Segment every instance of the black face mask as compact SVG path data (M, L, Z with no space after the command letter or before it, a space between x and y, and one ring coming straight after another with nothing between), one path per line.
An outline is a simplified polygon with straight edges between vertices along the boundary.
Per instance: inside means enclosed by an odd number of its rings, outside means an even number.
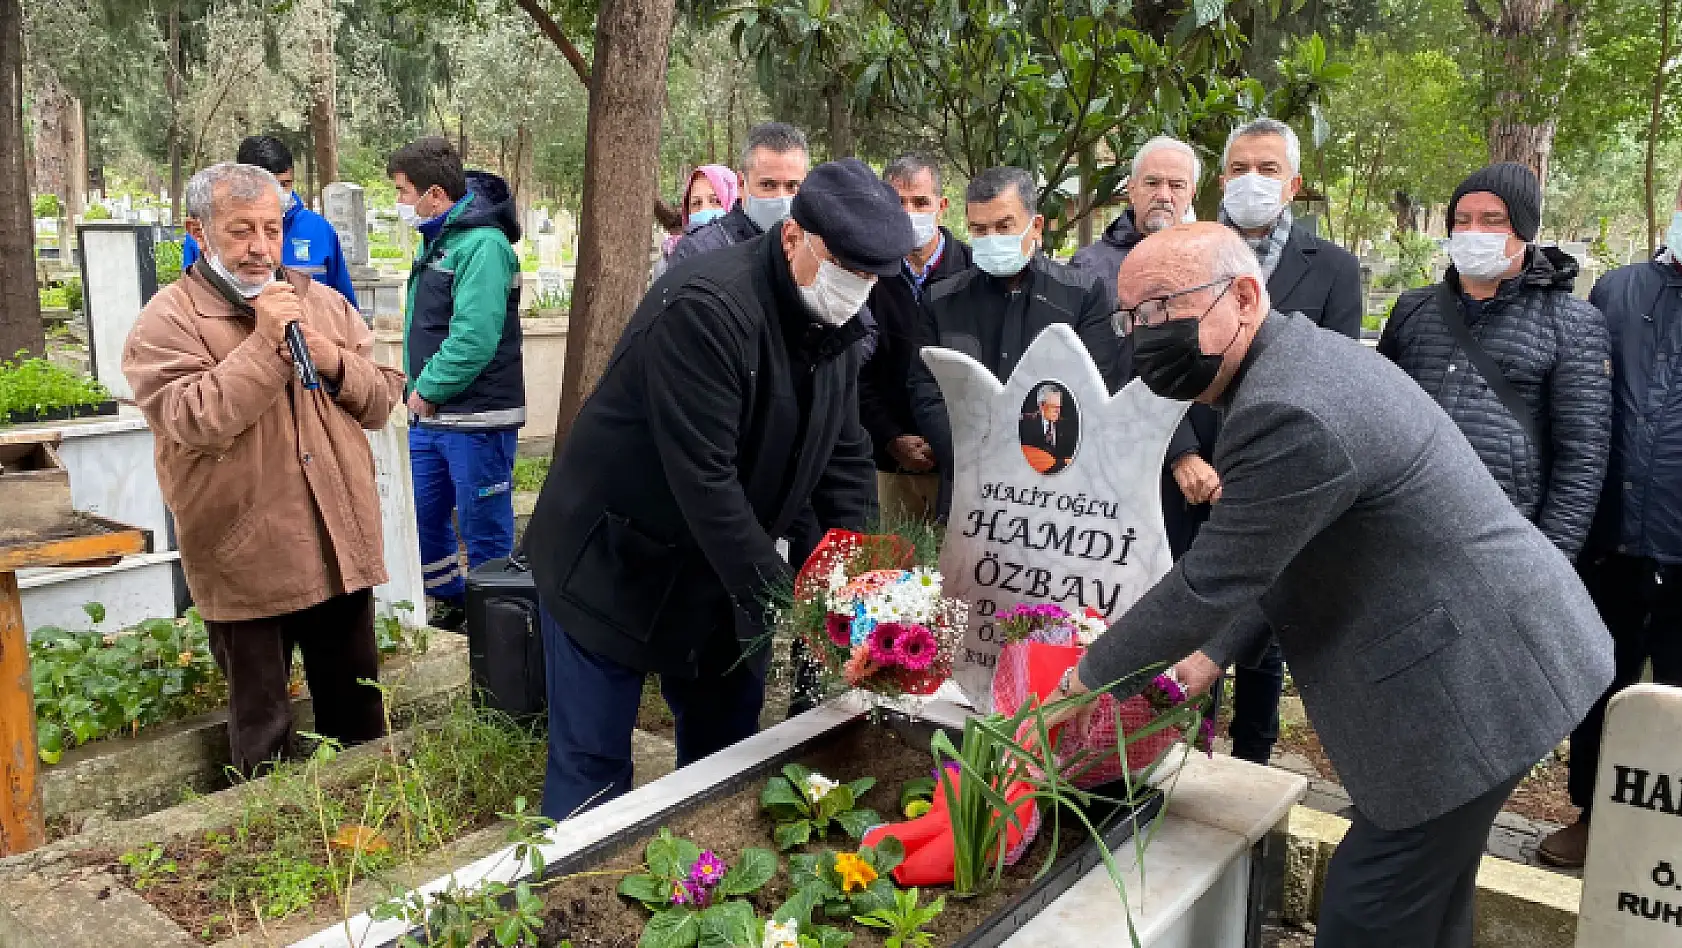
M1156 395L1169 399L1190 401L1203 394L1216 378L1223 360L1223 354L1205 354L1200 350L1199 327L1201 319L1168 320L1160 326L1135 326L1132 335L1134 345L1133 362L1134 371Z

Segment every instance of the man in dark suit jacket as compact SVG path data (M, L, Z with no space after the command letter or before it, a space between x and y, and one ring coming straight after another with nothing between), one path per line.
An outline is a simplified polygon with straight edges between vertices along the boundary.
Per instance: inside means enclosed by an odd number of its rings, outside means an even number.
M1364 308L1358 258L1293 220L1290 204L1301 186L1299 141L1290 126L1272 119L1259 119L1233 130L1225 149L1220 180L1225 191L1219 220L1237 231L1258 257L1274 308L1283 313L1299 313L1315 324L1359 340ZM1211 407L1196 404L1189 409L1169 448L1163 501L1171 548L1177 554L1187 548L1220 494L1220 481L1211 464L1221 423ZM1239 656L1233 681L1233 715L1230 727L1234 756L1266 764L1278 735L1284 668L1277 642L1270 640L1254 655Z
M675 715L680 767L753 734L763 702L768 600L793 574L773 542L808 505L822 526L862 529L876 512L869 439L857 420L859 311L877 275L894 275L912 244L911 229L893 191L855 158L814 168L792 205L792 218L758 238L676 265L652 287L628 325L597 388L584 406L540 497L530 525L530 560L540 598L549 705L549 754L542 811L555 820L629 790L632 774L631 737L645 676L656 672Z
M1042 468L1030 458L1030 462L1041 474L1053 474L1062 471L1072 459L1077 441L1077 434L1071 420L1063 416L1063 393L1055 386L1049 383L1039 387L1035 394L1037 410L1023 415L1019 425L1019 440L1024 449L1031 448L1044 453L1049 459L1049 466Z
M1255 258L1236 234L1213 223L1184 225L1145 239L1121 270L1121 316L1134 328L1137 373L1156 394L1214 404L1225 418L1214 460L1224 494L1186 554L1093 647L1057 691L1071 695L1119 682L1118 695L1140 691L1160 663L1171 662L1194 695L1211 685L1229 657L1254 644L1257 608L1276 632L1296 673L1307 713L1357 811L1327 873L1317 948L1469 948L1476 873L1489 828L1513 787L1587 713L1613 675L1611 640L1576 572L1557 548L1515 510L1448 415L1398 368L1357 342L1321 331L1307 317L1273 311Z
M1018 168L1000 167L986 170L971 180L966 190L966 214L975 266L938 286L923 305L919 347L938 346L967 354L1006 381L1033 340L1051 323L1067 324L1080 336L1111 393L1125 381L1121 343L1110 321L1115 303L1096 276L1055 262L1040 252L1045 217L1037 212L1037 189L1031 174ZM951 433L945 403L937 381L920 357L913 362L910 377L913 416L934 450L941 477L938 517L944 519L949 508L953 474Z
M939 487L934 451L912 413L909 378L916 355L921 305L940 284L970 268L970 248L937 222L949 205L942 192L939 162L909 153L890 162L883 169L882 178L894 188L912 222L917 247L907 256L899 275L878 280L868 303L877 323L877 344L864 366L859 380L860 419L872 438L878 474L879 498L883 516L933 518Z

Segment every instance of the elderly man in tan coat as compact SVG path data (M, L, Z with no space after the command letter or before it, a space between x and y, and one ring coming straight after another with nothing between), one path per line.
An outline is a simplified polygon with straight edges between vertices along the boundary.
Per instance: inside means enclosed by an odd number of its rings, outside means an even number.
M319 733L348 743L376 738L385 730L379 690L359 683L377 676L372 588L386 580L373 456L363 429L382 428L403 390L403 375L371 361L372 333L343 296L303 275L280 270L284 192L267 170L228 162L198 172L186 186L187 228L205 254L179 281L160 291L143 310L124 350L123 368L156 439L155 462L164 497L174 515L187 582L207 625L212 653L230 685L230 736L235 766L245 773L290 751L294 731L287 683L294 648L301 650ZM286 325L296 321L321 379L318 388L303 387L285 341Z

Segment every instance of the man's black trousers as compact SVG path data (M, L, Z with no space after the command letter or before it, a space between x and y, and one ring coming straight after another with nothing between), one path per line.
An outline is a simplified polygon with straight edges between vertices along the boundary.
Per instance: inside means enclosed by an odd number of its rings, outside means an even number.
M1583 818L1588 820L1599 763L1604 714L1610 697L1640 680L1645 663L1651 659L1655 683L1682 687L1682 567L1662 566L1650 559L1613 554L1584 553L1579 562L1579 572L1614 640L1615 676L1611 686L1572 734L1569 764L1569 790L1572 802L1583 809Z
M1316 948L1471 948L1477 872L1493 821L1521 778L1522 774L1462 806L1422 825L1399 830L1382 830L1357 811L1350 828L1335 853L1328 869L1315 944Z

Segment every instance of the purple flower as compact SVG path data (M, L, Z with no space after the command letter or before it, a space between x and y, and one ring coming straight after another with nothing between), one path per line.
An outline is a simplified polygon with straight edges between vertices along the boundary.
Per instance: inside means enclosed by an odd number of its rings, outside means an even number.
M925 627L918 625L904 627L896 645L896 663L912 671L920 671L928 668L934 661L938 648L938 644L933 634Z
M905 626L895 623L881 623L873 631L869 641L871 661L879 666L890 667L899 664L898 643L907 630Z
M1155 686L1172 704L1179 704L1184 702L1186 697L1183 688L1167 675L1157 675L1154 681Z
M679 906L689 905L692 901L692 894L690 890L690 883L686 882L680 882L673 885L672 893L670 899L671 904Z
M723 860L709 850L703 852L691 869L690 880L697 885L709 887L718 885L724 878L727 868Z
M1215 729L1214 722L1211 718L1205 717L1200 725L1200 740L1208 756L1212 757L1215 737Z

